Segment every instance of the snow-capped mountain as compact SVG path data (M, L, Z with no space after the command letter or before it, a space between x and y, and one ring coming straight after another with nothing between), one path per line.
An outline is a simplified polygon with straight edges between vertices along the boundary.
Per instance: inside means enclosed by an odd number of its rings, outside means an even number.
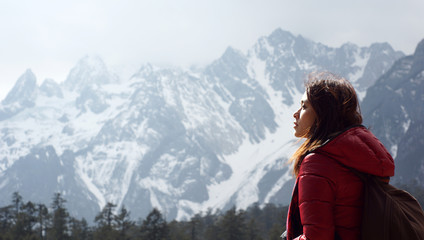
M424 139L423 141L424 130L424 39L418 45L413 55L403 57L394 63L392 67L383 75L381 76L373 86L369 88L362 105L366 124L370 126L372 130L381 140L395 158L396 168L395 176L394 180L397 182L410 183L411 180L415 180L422 185L424 181Z
M144 217L154 206L166 214L168 219L182 219L209 208L225 209L234 205L244 208L255 202L288 203L293 184L290 167L285 163L297 144L292 135L292 114L298 107L303 81L308 73L315 70L329 70L350 79L363 97L366 91L403 53L395 51L386 43L373 44L369 47L359 47L351 43L345 44L339 48L331 48L277 28L271 35L261 38L246 54L231 47L218 59L200 71L159 68L148 64L143 66L129 79L118 79L98 57L85 57L72 69L66 81L60 84L48 79L37 87L35 75L28 69L0 105L0 195L11 196L16 190L26 199L36 202L49 203L54 192L62 193L73 216L92 219L108 201L128 207L133 218ZM2 197L0 204L9 204L10 198Z
M34 106L37 95L37 84L35 75L28 69L18 80L13 88L2 102L0 109L0 120L3 120L9 118L22 110L26 108L30 108Z

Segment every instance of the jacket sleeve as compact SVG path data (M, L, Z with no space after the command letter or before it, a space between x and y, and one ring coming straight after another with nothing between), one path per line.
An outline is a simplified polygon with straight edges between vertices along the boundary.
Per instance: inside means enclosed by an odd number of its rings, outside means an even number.
M313 240L317 239L322 240L334 240L335 229L334 218L335 196L336 196L335 191L336 188L334 183L331 179L331 170L321 162L316 154L315 156L307 157L302 164L299 176L299 193L299 204L300 216L303 228L303 233L304 234L295 239L304 240L308 239Z

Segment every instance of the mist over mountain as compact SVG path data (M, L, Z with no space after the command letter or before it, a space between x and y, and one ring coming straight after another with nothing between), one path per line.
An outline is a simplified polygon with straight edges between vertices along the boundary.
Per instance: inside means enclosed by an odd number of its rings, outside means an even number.
M407 183L413 180L418 181L421 185L424 181L424 141L422 137L424 132L424 39L418 45L413 55L403 57L396 61L390 69L377 80L375 84L368 89L367 95L362 103L365 122L381 140L395 158L396 168L394 181Z
M360 47L352 43L347 43L338 48L332 48L276 28L270 35L259 38L255 45L245 53L230 47L218 58L199 72L174 68L160 68L146 63L128 79L122 79L110 71L100 57L84 57L71 70L65 82L58 84L49 78L37 87L35 74L28 70L18 80L0 106L0 195L10 197L16 190L26 199L36 202L48 203L55 192L60 192L67 201L66 205L73 216L94 219L95 214L108 202L127 207L134 218L143 217L154 207L165 213L168 219L183 219L208 209L227 209L233 206L245 208L256 202L262 204L269 203L288 204L293 185L293 177L286 161L296 147L293 131L293 113L303 92L303 81L309 72L319 70L328 70L350 79L365 102L364 113L371 113L380 100L379 85L398 68L415 73L416 84L410 87L422 89L420 77L421 53L416 52L413 58L395 50L387 43L375 43L368 47ZM401 128L402 138L407 137L410 129L419 128L418 114L412 109L396 120L408 125L407 129ZM398 130L393 130L384 141L392 150L404 148L400 142L391 142ZM376 122L391 112L376 112ZM395 92L406 91L403 86L396 85ZM8 204L9 198L5 197L0 200L0 204ZM379 136L386 132L376 129ZM409 117L416 114L416 121Z

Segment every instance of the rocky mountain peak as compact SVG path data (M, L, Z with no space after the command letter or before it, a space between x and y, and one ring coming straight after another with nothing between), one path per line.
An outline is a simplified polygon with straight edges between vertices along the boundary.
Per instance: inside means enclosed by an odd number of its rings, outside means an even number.
M234 58L241 58L239 57L244 58L243 53L236 49L232 47L228 47L225 51L221 58L222 59L230 60Z
M381 56L394 56L397 58L403 57L404 55L404 53L400 51L395 51L390 44L386 42L381 42L383 43L374 43L370 45L370 53L374 55Z
M17 81L12 89L1 103L5 105L15 103L17 102L26 107L31 107L34 105L34 101L36 97L37 84L36 77L32 71L29 68Z
M419 55L420 56L424 56L424 39L420 41L417 46L415 50L414 55L415 56Z
M422 109L424 96L423 86L424 82L424 75L421 73L424 69L424 40L418 44L414 55L406 56L399 59L393 64L391 68L376 81L374 85L368 88L366 96L362 104L363 108L364 123L372 128L373 132L382 142L395 158L396 172L394 181L408 181L412 179L424 179L424 175L421 170L423 163L422 158L424 146L422 139L424 126Z
M101 85L114 82L118 80L116 76L110 72L101 58L97 56L86 56L78 62L74 68L72 68L67 78L64 83L65 87L69 90L74 91L80 91L87 87L95 88Z
M146 78L151 75L158 70L158 68L149 63L145 63L147 64L142 65L139 69L131 78L131 79Z
M359 47L356 44L349 42L346 43L342 44L340 48L345 51L350 51L348 52L354 51Z
M49 97L53 97L54 96L59 98L63 98L63 94L61 89L59 85L52 79L45 79L43 83L40 87L40 92L44 93L45 95Z
M168 217L182 219L209 208L222 209L233 206L244 208L255 202L262 204L288 201L292 188L288 166L284 164L293 146L291 128L293 124L291 115L298 107L297 103L303 91L302 86L305 75L313 70L326 69L344 76L355 75L356 79L369 73L369 80L379 77L382 71L389 68L392 62L370 57L368 48L345 52L339 48L335 49L277 28L269 37L262 37L248 55L229 46L220 58L205 67L204 71L194 73L184 70L163 69L149 64L142 66L129 81L119 85L108 84L116 80L100 57L85 57L77 63L61 87L47 79L38 90L40 98L35 108L10 105L0 105L0 195L8 197L15 190L32 201L50 202L49 191L65 193L71 211L92 220L96 212L108 202L127 207L137 217L145 216L153 207L166 211ZM40 190L41 185L34 186L34 179L48 182L48 186ZM64 91L63 98L58 101L44 97L57 96L60 90ZM37 89L34 78L30 84L16 84ZM7 198L2 198L0 203L6 204ZM39 166L36 173L31 166ZM24 79L31 79L31 72ZM374 96L382 95L378 92Z
M413 64L411 68L411 75L414 75L420 72L424 69L424 38L417 46L414 53L413 58Z
M278 28L272 32L268 37L268 39L271 45L276 46L282 43L291 43L295 38L295 36L291 33L287 31L282 30L281 28Z

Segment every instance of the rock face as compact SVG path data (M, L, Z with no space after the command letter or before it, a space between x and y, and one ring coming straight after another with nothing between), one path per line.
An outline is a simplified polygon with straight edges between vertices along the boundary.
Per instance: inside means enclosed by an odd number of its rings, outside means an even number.
M164 69L145 64L129 79L118 79L98 57L85 57L71 70L65 82L60 85L48 79L38 88L34 74L28 71L18 80L15 86L0 106L0 165L0 195L10 197L16 190L26 199L36 202L49 203L55 191L62 194L72 215L91 220L108 201L129 209L133 218L144 217L154 206L165 213L168 219L183 219L209 208L226 209L234 205L244 208L256 202L261 204L270 202L288 204L293 182L289 167L285 163L295 147L292 131L292 115L303 92L303 81L309 71L328 70L349 78L362 95L384 72L388 77L394 70L387 71L397 59L398 68L409 71L416 60L392 49L388 44L374 44L369 47L359 47L350 43L337 48L331 48L277 28L271 35L261 38L246 54L229 47L221 57L200 71L184 71L180 69ZM409 126L407 119L415 113L404 110L409 114L399 117L408 132L415 124L412 119ZM379 104L371 96L365 98L371 107ZM10 202L7 197L0 199L0 204L6 205Z
M0 121L11 117L15 115L25 109L33 107L35 105L35 101L37 97L37 87L36 78L32 71L28 69L18 80L12 90L7 94L6 98L2 101L0 109Z
M424 39L418 45L413 55L404 57L395 62L391 68L383 75L378 79L374 86L370 87L363 102L363 112L365 117L365 121L395 157L396 168L394 181L407 183L412 180L415 180L422 184L424 180L424 141L422 137L424 133L424 62Z

